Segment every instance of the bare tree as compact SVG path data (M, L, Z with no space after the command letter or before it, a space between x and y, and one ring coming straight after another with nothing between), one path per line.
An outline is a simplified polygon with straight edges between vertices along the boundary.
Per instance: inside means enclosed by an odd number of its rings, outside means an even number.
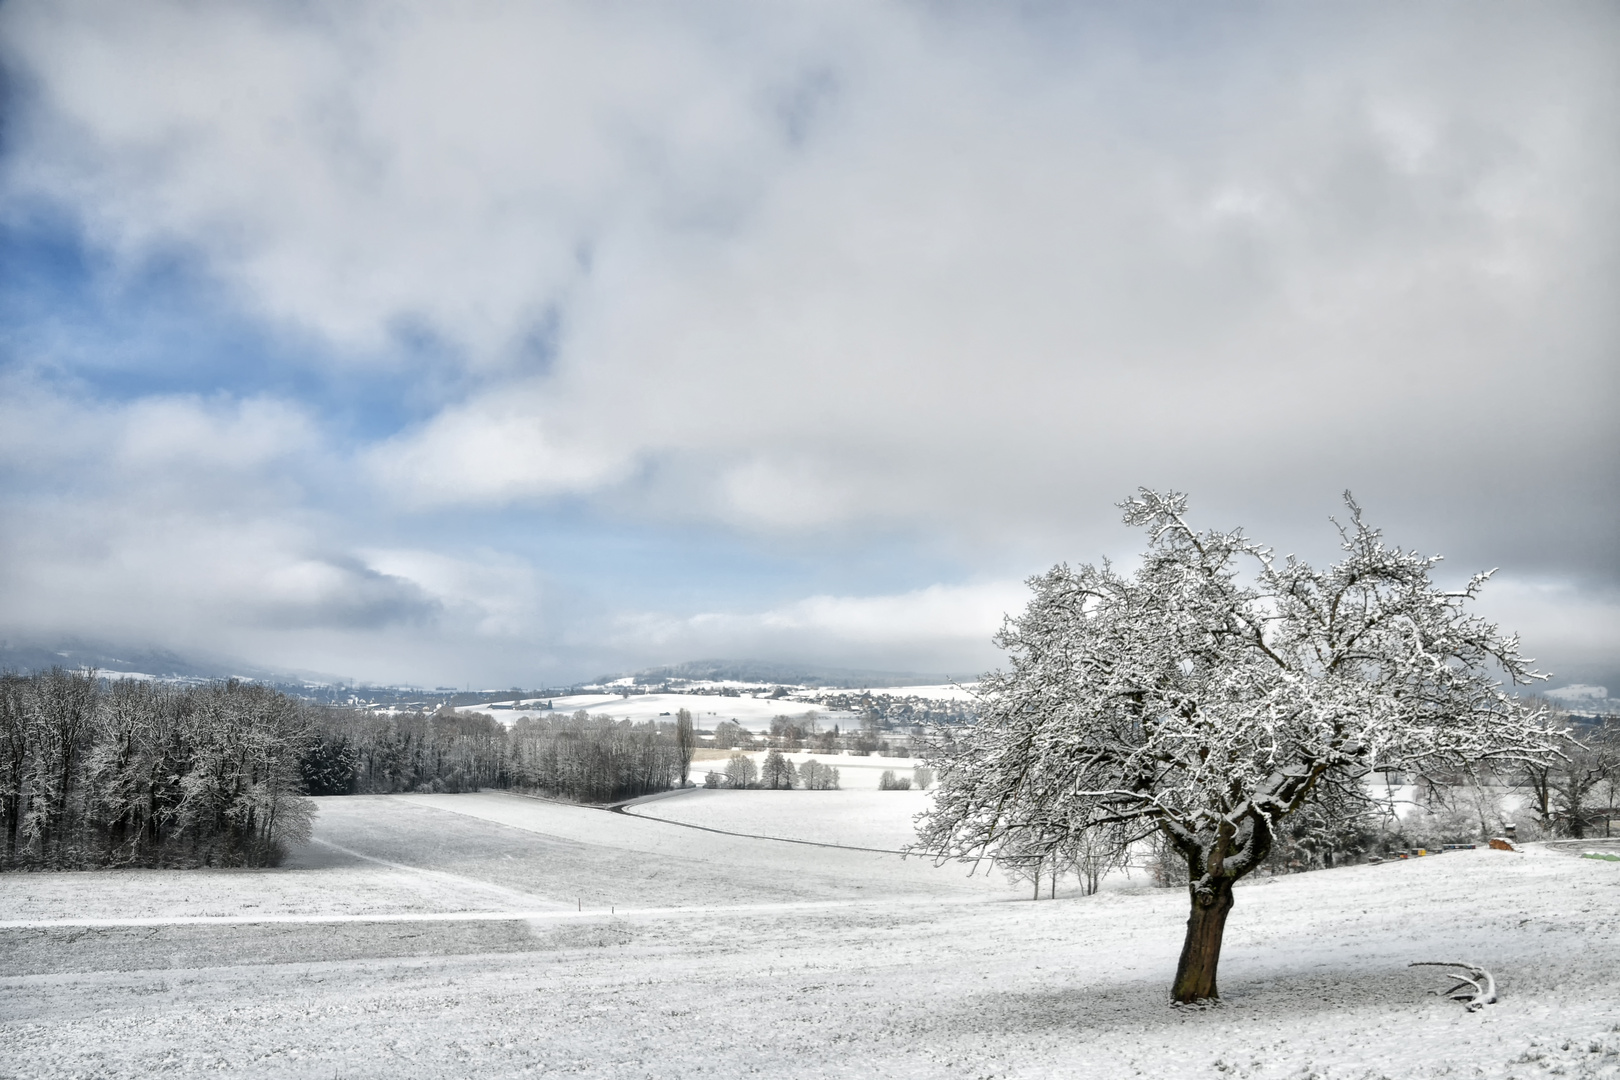
M839 769L812 758L799 767L799 778L806 790L830 790L839 788Z
M1607 811L1600 813L1595 800L1613 801L1613 783L1620 774L1620 737L1612 727L1605 725L1559 740L1559 753L1538 759L1527 759L1518 765L1517 786L1526 796L1543 835L1563 835L1583 839L1591 828L1601 827L1607 836L1610 830Z
M1620 771L1620 742L1600 729L1580 737L1572 737L1556 772L1557 782L1556 786L1561 824L1572 838L1585 838L1599 816L1596 812L1595 798L1606 783L1610 783ZM1608 821L1604 813L1603 826L1607 835Z
M794 764L778 750L772 749L766 755L761 769L760 782L763 787L771 789L791 789L796 786L797 776Z
M30 742L25 694L27 681L14 673L0 674L0 824L5 834L5 865L12 865L17 859L18 839L24 803L26 769L30 758Z
M753 760L745 754L735 753L729 758L725 772L727 786L734 788L746 788L754 786L758 779L759 770Z
M696 746L696 736L692 716L689 710L682 708L677 711L676 720L676 741L677 751L680 757L680 782L679 786L683 788L687 786L691 762Z
M59 860L72 857L68 849L75 827L72 818L74 788L81 756L86 750L97 699L97 681L92 673L54 668L32 680L32 692L26 698L35 745L32 775L31 809L23 826L32 834L45 858Z

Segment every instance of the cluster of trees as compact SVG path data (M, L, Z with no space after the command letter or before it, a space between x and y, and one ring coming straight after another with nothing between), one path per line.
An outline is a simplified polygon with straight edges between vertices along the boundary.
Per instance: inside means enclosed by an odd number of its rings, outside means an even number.
M1480 842L1505 834L1519 840L1612 837L1620 820L1620 720L1582 724L1549 710L1548 727L1561 732L1550 740L1550 752L1497 762L1478 762L1461 769L1441 769L1414 777L1416 806L1397 815L1387 801L1388 781L1372 782L1366 799L1314 799L1281 824L1263 868L1273 873L1299 872L1342 865L1392 853Z
M264 866L278 863L290 846L307 839L314 811L308 795L515 788L583 802L611 802L684 785L697 741L689 713L671 722L634 724L578 713L566 718L522 718L509 729L484 714L453 711L385 713L311 705L261 685L234 682L187 686L98 678L92 673L57 669L32 675L0 674L0 868L83 868L101 866Z
M1144 527L1150 539L1139 568L1127 577L1110 566L1057 567L1030 581L1035 597L996 638L1010 664L981 681L977 721L940 731L940 786L916 847L947 857L1063 865L1085 844L1114 859L1152 837L1180 857L1191 908L1171 996L1182 1003L1217 998L1217 963L1235 882L1264 865L1288 830L1314 814L1330 825L1369 800L1367 777L1390 769L1427 777L1490 766L1504 770L1557 758L1563 736L1545 713L1498 683L1498 672L1520 685L1543 679L1518 652L1518 640L1467 610L1491 575L1479 574L1460 590L1440 589L1430 576L1437 559L1388 547L1347 494L1350 522L1339 527L1342 559L1321 571L1294 557L1281 560L1239 531L1196 531L1187 524L1185 497L1146 490L1121 504L1127 524Z
M1507 778L1523 796L1533 817L1534 832L1542 836L1582 839L1591 836L1611 837L1620 818L1620 718L1609 718L1605 721L1570 726L1570 736L1559 755L1525 761ZM1480 792L1480 801L1489 800L1494 792L1487 788Z
M934 781L933 769L925 764L914 767L911 777L899 776L895 770L884 770L880 777L879 790L908 790L914 785L920 789L927 789Z
M612 802L667 790L685 783L696 744L688 716L673 723L615 721L605 716L591 717L582 710L567 718L521 718L511 731L513 786L580 802Z
M1108 873L1128 866L1131 847L1115 830L1091 830L1052 835L1026 834L998 851L997 864L1013 883L1028 882L1033 886L1033 899L1039 900L1043 886L1047 888L1049 898L1056 898L1059 883L1072 874L1086 896L1095 894ZM1157 883L1167 886L1177 884L1168 847L1149 843L1149 869L1154 870Z
M387 713L347 709L321 709L316 715L313 733L300 765L308 793L314 796L403 792L459 792L512 785L511 748L507 729L487 715L442 708L436 711Z
M485 714L442 709L434 713L383 714L345 710L322 710L312 744L302 763L309 792L318 795L415 791L460 792L485 788L518 789L581 802L612 802L667 790L685 783L697 741L689 713L683 710L673 722L631 723L580 711L566 717L521 717L509 728Z
M798 767L777 749L770 749L759 766L747 754L732 753L723 771L709 771L705 779L705 787L745 789L759 788L783 790L801 787L807 790L830 790L839 788L839 769L812 758Z
M262 866L277 863L289 845L307 838L311 815L299 766L315 726L315 709L266 688L236 682L184 688L129 680L106 683L87 673L55 669L34 675L0 675L0 867L66 869L105 866Z
M773 717L769 735L756 736L734 720L721 720L714 729L713 746L718 749L753 749L761 746L793 752L807 750L818 753L834 754L846 751L859 756L895 753L921 753L927 741L921 736L892 739L883 737L880 717L874 711L864 715L858 728L846 732L837 724L822 728L814 712L796 719L785 715Z

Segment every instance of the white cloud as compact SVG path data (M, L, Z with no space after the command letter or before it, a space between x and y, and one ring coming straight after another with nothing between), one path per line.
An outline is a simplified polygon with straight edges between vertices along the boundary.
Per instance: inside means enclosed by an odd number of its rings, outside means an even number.
M421 428L382 442L365 454L370 473L387 489L409 505L426 506L499 503L593 490L623 476L632 465L625 450L605 444L601 428L569 431L541 417L539 409L523 408L526 397L532 403L533 395L505 394L501 400L481 400L443 411Z
M513 349L581 277L599 230L687 185L707 189L757 152L764 115L749 99L772 62L768 48L742 70L722 60L702 27L655 6L362 3L322 12L248 4L93 3L9 7L3 27L11 61L35 77L41 108L25 132L33 151L12 164L16 183L73 199L99 238L134 260L157 244L198 248L250 307L366 353L382 348L401 330L427 329L486 362Z
M1481 613L1499 624L1506 631L1519 634L1524 654L1538 658L1540 668L1551 672L1559 683L1571 677L1589 678L1617 671L1620 654L1620 597L1610 590L1578 585L1574 582L1529 579L1512 575L1497 575L1482 591L1478 606Z
M544 627L541 587L534 567L525 561L497 551L478 550L460 558L422 549L394 549L367 552L367 563L379 572L413 583L449 613L458 630L483 637L534 638Z
M222 649L227 639L315 626L369 628L435 618L435 601L410 581L378 571L334 539L331 519L305 506L305 478L330 456L303 411L273 399L211 400L188 396L147 397L125 404L87 402L24 376L12 375L0 384L0 472L7 476L8 527L0 537L0 591L6 598L0 628L15 634L103 634L137 642Z
M867 596L818 595L755 613L706 612L684 617L646 613L618 618L612 640L625 654L663 657L734 656L838 663L868 669L975 672L996 664L999 655L989 642L1006 615L1021 612L1028 601L1028 589L1018 581L991 581L962 585L936 585L899 594Z
M605 514L744 533L743 544L841 545L866 532L948 551L972 578L1134 547L1110 506L1140 483L1191 489L1197 516L1318 556L1338 490L1352 486L1393 539L1534 579L1614 581L1620 461L1614 453L1617 209L1610 9L1493 7L1192 13L1172 37L1117 13L813 3L791 6L370 2L338 7L12 2L0 9L0 47L20 89L8 111L2 188L13 220L44 204L81 222L91 244L135 269L154 257L190 261L265 325L331 346L342 361L413 373L423 353L446 357L439 384L457 388L428 419L349 454L295 403L154 396L117 409L46 398L11 410L0 448L28 482L101 474L84 492L39 497L41 531L10 542L35 610L86 611L94 588L200 626L240 604L244 623L455 623L524 647L549 632L499 595L538 596L521 558L366 536L312 490L326 484L424 522L435 513L585 500ZM820 597L752 616L657 616L626 637L648 648L707 642L984 658L980 585L894 599ZM1529 591L1514 611L1562 656L1615 656L1610 608L1576 590ZM279 599L261 612L244 597L260 581Z

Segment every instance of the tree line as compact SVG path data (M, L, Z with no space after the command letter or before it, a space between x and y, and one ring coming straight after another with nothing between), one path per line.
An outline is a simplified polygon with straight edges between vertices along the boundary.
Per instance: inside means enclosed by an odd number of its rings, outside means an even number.
M435 712L387 713L321 709L302 767L308 793L318 795L412 792L467 792L483 788L516 789L577 802L607 803L667 790L685 782L696 741L689 714L664 722L631 723L580 711L568 716L519 717L509 728L485 714L441 709Z
M307 837L312 814L298 767L313 727L314 709L266 688L234 682L184 688L133 681L104 682L87 673L57 669L32 675L0 674L0 868L68 869L101 866L262 866L277 863L288 846Z
M568 717L521 718L509 729L485 714L437 711L388 714L310 704L264 686L235 682L183 687L150 682L98 679L93 673L58 669L26 675L0 674L0 869L71 869L106 867L273 866L309 835L315 807L305 795L472 791L487 787L522 790L580 802L613 802L685 784L696 739L689 714L668 722L631 723L580 712Z

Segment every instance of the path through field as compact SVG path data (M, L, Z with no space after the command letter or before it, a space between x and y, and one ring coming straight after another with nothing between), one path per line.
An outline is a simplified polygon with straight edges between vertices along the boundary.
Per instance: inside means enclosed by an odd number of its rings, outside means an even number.
M1097 896L1033 903L1001 882L894 856L701 832L659 820L489 794L321 799L317 839L278 871L131 872L0 876L0 1076L633 1077L776 1075L794 1077L1197 1077L1620 1076L1620 864L1580 859L1577 851L1477 852L1267 880L1240 889L1222 964L1223 1006L1207 1011L1169 1009L1164 998L1185 915L1183 894L1128 882ZM856 838L896 830L915 809L861 792L842 802L800 792L801 802L669 799L640 809L732 830ZM1444 984L1405 965L1427 959L1479 961L1497 973L1504 1000L1475 1015L1426 993Z

